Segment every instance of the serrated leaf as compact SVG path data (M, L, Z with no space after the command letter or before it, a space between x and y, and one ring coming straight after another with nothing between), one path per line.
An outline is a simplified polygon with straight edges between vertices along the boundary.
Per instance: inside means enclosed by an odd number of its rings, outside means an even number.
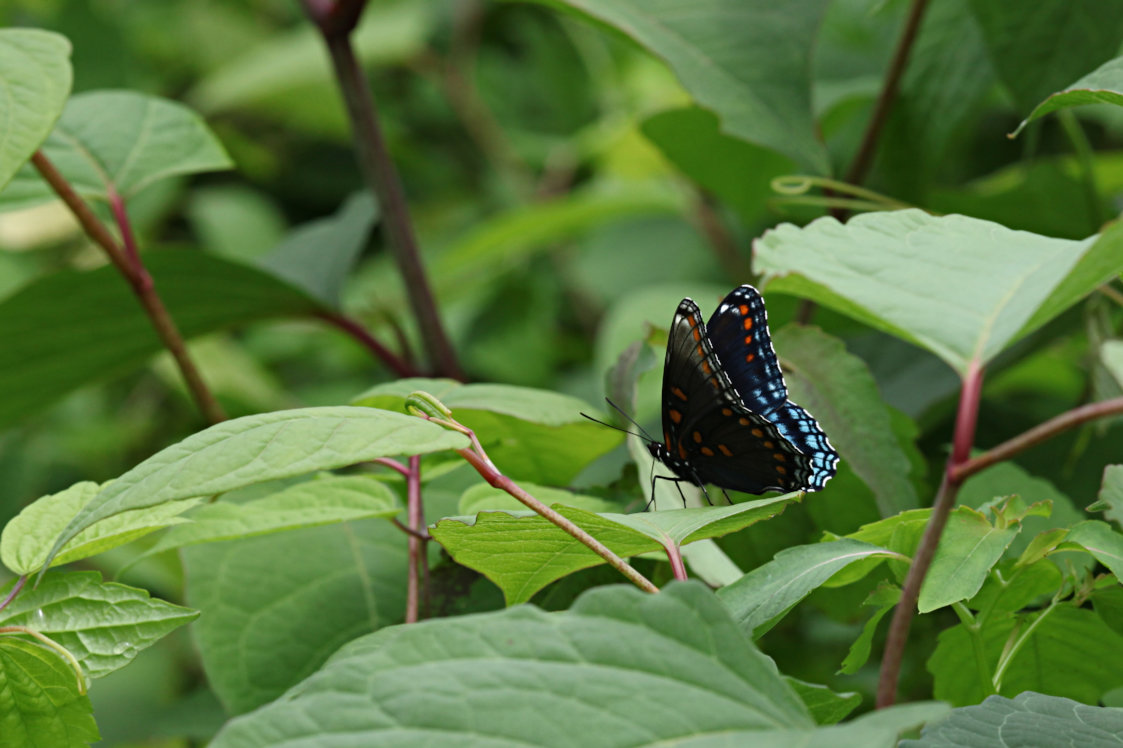
M763 635L790 609L837 572L856 562L873 557L890 558L898 555L883 548L859 541L844 538L835 541L799 546L783 550L771 561L750 572L736 582L720 590L718 594L741 626L755 637Z
M813 413L849 466L873 491L882 516L893 516L904 510L914 508L918 502L914 487L908 479L910 463L894 436L889 411L867 366L861 359L847 352L842 341L814 328L789 325L774 332L773 341L783 363L792 399Z
M101 677L128 664L137 654L175 629L198 618L199 612L150 597L147 591L112 582L103 582L98 572L67 572L47 574L36 587L24 589L0 614L0 625L27 627L46 635L67 649L79 661L89 678ZM4 590L11 590L12 582Z
M1115 748L1123 737L1123 709L1087 705L1069 699L1027 691L1011 699L991 695L980 704L956 709L945 719L925 727L919 739L901 741L901 748L989 748L1012 746L1077 746L1081 748Z
M1105 518L1111 520L1118 526L1123 526L1123 464L1105 466L1100 490L1097 497L1097 502L1100 506Z
M934 217L917 209L855 216L844 225L832 218L821 218L800 229L787 223L767 232L754 243L758 269L773 277L767 288L804 296L933 352L963 376L971 360L984 364L1011 344L1064 311L1103 282L1123 271L1123 224L1113 223L1099 236L1080 241L1056 239L1011 230L989 222L957 215Z
M149 555L173 548L239 538L374 517L389 517L401 512L401 506L395 493L384 484L365 476L329 476L296 484L263 498L243 503L217 502L200 507L189 515L190 523L171 529L144 553Z
M980 589L994 565L1001 559L1003 554L1018 532L1018 527L999 529L992 526L982 514L967 507L955 507L949 517L928 573L921 588L918 601L918 612L924 613L973 597Z
M71 46L66 38L56 33L30 28L0 28L0 97L4 102L3 119L0 123L0 190L4 187L47 137L64 107L71 88L72 74L69 58Z
M0 390L8 395L0 400L0 426L5 426L53 402L80 386L138 368L164 347L138 302L112 266L86 272L64 271L39 278L0 302ZM145 263L165 304L185 338L267 318L309 316L322 309L315 301L267 273L199 252L164 251L145 254Z
M401 621L404 611L408 560L406 535L383 520L366 520L184 548L187 603L200 610L202 618L191 627L207 676L207 681L229 713L238 714L268 703L318 669L336 649L358 636Z
M372 388L353 400L354 404L401 411L407 395L416 390L428 391L451 409L454 418L474 431L493 462L506 476L548 485L565 485L592 460L606 453L619 444L622 438L619 433L583 418L581 412L596 412L580 399L558 393L525 387L488 384L461 384L451 380L403 379Z
M1064 540L1068 543L1074 543L1084 548L1119 578L1123 579L1123 535L1113 530L1109 524L1096 520L1089 520L1073 526Z
M531 511L517 513L483 512L472 518L452 518L441 520L429 532L458 563L481 572L500 587L509 605L524 602L549 583L578 570L603 563L602 559L559 528ZM793 494L731 506L684 509L626 515L609 513L596 514L560 504L553 507L622 557L660 550L667 544L680 544L715 537L738 530L776 514L798 496Z
M26 507L6 525L0 537L0 558L9 569L17 574L30 574L42 569L52 544L68 523L103 487L91 482L80 482L59 493L42 497ZM93 524L81 532L64 546L51 563L55 566L88 557L127 543L154 531L185 521L179 515L198 503L197 499L172 502L154 507L127 511Z
M780 152L814 173L827 174L831 170L825 147L816 136L811 104L811 63L805 51L813 46L815 34L827 4L821 0L803 0L786 3L782 14L768 0L662 0L637 4L628 0L557 0L553 5L569 8L591 19L619 30L668 64L700 106L717 114L726 133Z
M260 482L342 467L381 457L468 447L467 437L416 417L370 408L339 406L288 410L242 417L217 424L157 453L107 486L71 520L52 548L51 557L76 534L97 521L129 509L135 509L186 498L216 494Z
M83 748L100 739L89 698L80 688L76 672L57 653L40 644L6 635L0 637L0 693L4 694L4 708L0 710L0 744L6 748L49 746L53 748Z
M233 166L221 145L198 115L179 103L129 91L93 91L72 96L51 134L43 146L43 152L82 198L108 201L112 190L127 200L154 182L174 176L228 169ZM0 196L0 210L23 208L55 199L55 194L31 166L24 166Z
M378 207L369 193L362 192L351 196L333 216L304 224L295 229L276 247L258 260L259 265L332 308L339 308L341 289L359 255L366 246L371 231L378 217Z
M958 706L977 703L993 692L990 685L1002 653L1013 646L1012 633L1019 641L1019 647L1002 675L999 694L1009 696L1030 690L1076 699L1086 703L1098 701L1103 693L1123 684L1123 638L1106 625L1094 611L1060 604L1028 616L1022 623L1014 616L995 617L984 622L981 630L982 658L987 672L979 673L979 660L969 632L962 623L939 633L936 648L926 665L934 677L934 696Z

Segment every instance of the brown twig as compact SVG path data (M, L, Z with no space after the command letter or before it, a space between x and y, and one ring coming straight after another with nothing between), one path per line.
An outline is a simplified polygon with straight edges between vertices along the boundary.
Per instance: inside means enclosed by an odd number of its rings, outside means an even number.
M105 251L110 261L127 281L143 307L160 339L173 357L196 404L211 425L225 420L226 416L206 385L188 353L181 333L168 312L139 256L123 201L109 184L110 205L121 231L126 247L120 245L105 226L41 151L37 151L30 160L44 179L75 215L86 234Z
M964 377L958 409L952 452L927 525L915 553L902 587L901 596L893 614L889 628L880 670L876 704L879 709L891 706L895 701L900 669L911 623L915 615L919 593L934 556L961 484L953 475L953 468L967 459L974 438L983 376L982 366L972 360Z
M1092 420L1114 415L1123 414L1123 397L1120 397L1086 405L1074 409L1053 418L975 457L956 464L951 470L952 478L961 483L971 476L997 463L1008 459L1062 432Z
M408 571L406 613L405 623L417 623L419 612L420 586L420 565L422 556L427 552L427 540L420 535L420 529L424 525L420 486L420 456L414 455L409 457L409 474L407 478L407 509L408 525L411 531L408 542Z
M416 369L404 359L397 355L371 335L361 324L340 312L317 312L315 316L344 331L368 349L380 360L400 377L415 377L419 375Z
M697 190L694 202L694 215L698 227L713 249L716 257L728 276L738 283L749 283L756 286L758 280L753 273L750 262L739 252L735 240L717 209L713 198L703 190Z
M441 374L462 379L462 373L437 311L434 297L421 258L408 208L397 170L388 152L378 121L376 106L367 81L355 55L350 36L365 4L364 0L340 0L330 4L313 0L302 0L305 11L324 37L351 123L354 145L365 182L378 199L389 246L400 272L430 360Z

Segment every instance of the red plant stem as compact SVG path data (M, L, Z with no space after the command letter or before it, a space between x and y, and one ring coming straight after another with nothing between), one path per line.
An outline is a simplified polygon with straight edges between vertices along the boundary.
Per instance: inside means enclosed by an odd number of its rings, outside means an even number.
M913 0L900 38L894 52L887 75L880 92L868 125L857 153L845 177L845 181L857 186L863 182L872 163L880 135L897 94L900 82L907 65L927 4L929 0Z
M688 578L680 547L671 541L663 545L665 551L668 557L674 578L680 581L686 581Z
M366 78L355 56L349 37L365 4L362 0L340 1L330 6L311 0L303 0L306 12L320 30L328 49L352 126L354 144L364 180L379 201L389 248L401 273L429 358L441 374L460 379L462 373L437 311L434 297L421 259L405 197L396 168L387 150L378 121L377 109Z
M929 569L958 492L961 482L953 477L953 469L969 454L975 431L984 371L977 361L972 360L964 376L954 435L953 449L927 525L918 546L902 587L901 597L895 609L890 625L881 666L877 694L877 708L889 707L895 702L900 669L911 623L915 613L920 590Z
M415 377L420 374L414 367L386 347L375 338L361 325L356 321L340 313L330 312L317 312L315 316L342 330L354 338L369 350L399 377Z
M473 432L470 436L474 447L457 450L477 471L489 484L506 492L586 546L637 586L648 592L659 592L658 588L624 560L570 520L539 501L500 472L481 449Z
M27 575L21 575L18 579L10 592L4 600L0 604L0 612L15 599L27 581Z
M164 305L140 259L123 202L109 185L110 203L126 244L124 250L81 198L41 151L37 151L30 160L44 179L75 215L86 234L105 251L111 262L131 286L162 342L172 355L197 406L211 425L225 420L226 415L207 387L189 355L181 333Z
M394 470L404 476L408 477L410 473L408 468L400 462L391 458L375 458L371 461Z
M1120 397L1086 405L1074 409L1053 418L973 458L960 462L951 468L951 473L954 479L961 483L971 476L997 463L1007 459L1048 439L1062 432L1092 420L1113 415L1123 414L1123 397Z
M418 621L420 594L419 590L421 558L427 551L427 543L420 535L420 530L424 523L420 487L420 456L409 456L409 472L407 476L407 506L408 526L411 531L408 540L408 552L409 558L405 623L414 623Z

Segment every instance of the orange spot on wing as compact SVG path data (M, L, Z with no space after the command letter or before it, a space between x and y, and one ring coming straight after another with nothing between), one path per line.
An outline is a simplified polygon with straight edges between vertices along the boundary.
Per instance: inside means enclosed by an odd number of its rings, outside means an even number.
M702 368L705 374L708 376L712 374L712 369L707 361L703 360L702 363Z
M671 446L671 441L669 431L664 431L664 442L669 452Z
M745 426L751 425L750 424L750 420L744 417L740 417L738 421L740 425Z
M701 331L697 326L692 323L692 331L693 337L695 341L700 341L701 337Z
M750 335L746 335L744 339L744 343L747 345L751 344L754 338Z
M749 309L748 305L742 304L738 308L741 315L746 317L749 313Z
M755 358L755 354L750 353L746 355L745 359L747 363L751 363Z
M671 391L673 395L683 401L687 401L687 397L681 388L673 387Z
M780 453L774 453L773 458L778 462L785 462L787 458L784 454Z
M668 414L673 423L677 424L681 423L683 417L681 412L677 410L673 409L668 409Z
M745 330L750 330L753 326L753 321L751 317L746 316L743 321L743 326ZM747 312L743 312L743 314L747 314ZM742 307L743 310L746 307Z
M771 449L775 446L774 445L771 441L764 441L763 445L765 449Z
M685 449L681 443L680 443L678 447L678 451L679 453L680 459L685 460L687 459L687 454Z
M760 428L754 428L751 433L758 438L763 438L764 434ZM746 419L741 419L744 420Z
M718 448L720 452L727 457L732 457L732 451L724 444L718 444Z
M702 447L700 450L702 454L708 457L714 457L714 451L708 447Z
M697 444L702 442L702 436L699 431L694 431L692 436L694 440Z
M732 416L733 413L731 409L727 408L723 408L721 412L724 416L728 417Z
M775 469L776 469L777 473L781 475L785 475L788 473L787 472L786 468L780 465L777 465Z

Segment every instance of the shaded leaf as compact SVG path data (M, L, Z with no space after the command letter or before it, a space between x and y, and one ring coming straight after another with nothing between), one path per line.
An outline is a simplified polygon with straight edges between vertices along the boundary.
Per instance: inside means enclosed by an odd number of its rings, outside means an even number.
M826 686L806 682L785 675L785 680L801 699L815 721L819 725L837 724L861 704L862 696L855 692L836 693Z
M5 694L4 709L0 710L0 744L14 748L25 746L48 746L60 748L83 748L100 739L88 696L79 690L77 675L70 665L55 652L37 643L8 636L0 636L0 692Z
M996 573L990 574L980 591L966 603L972 609L980 611L980 617L987 617L1016 612L1044 596L1054 594L1061 585L1063 578L1060 569L1052 562L1040 560L1027 565L1018 564L1010 568L1010 562L1005 562L996 568Z
M972 597L979 591L991 570L998 561L1019 531L1016 527L996 528L980 513L961 505L951 513L919 595L918 610L922 614Z
M1078 524L1072 527L1064 540L1068 543L1074 543L1084 548L1119 578L1123 579L1123 535L1113 530L1109 524L1098 520L1090 520Z
M872 644L878 625L884 616L898 604L902 590L898 587L882 583L867 599L862 605L875 607L873 614L867 619L859 636L852 644L838 672L844 674L853 674L866 664L869 658Z
M69 58L71 46L66 38L56 33L30 28L0 28L0 95L5 103L3 120L0 124L0 190L4 187L47 137L64 107L71 88L72 74Z
M1111 520L1118 526L1123 526L1123 464L1105 465L1100 491L1097 498L1098 510L1103 512L1105 518Z

